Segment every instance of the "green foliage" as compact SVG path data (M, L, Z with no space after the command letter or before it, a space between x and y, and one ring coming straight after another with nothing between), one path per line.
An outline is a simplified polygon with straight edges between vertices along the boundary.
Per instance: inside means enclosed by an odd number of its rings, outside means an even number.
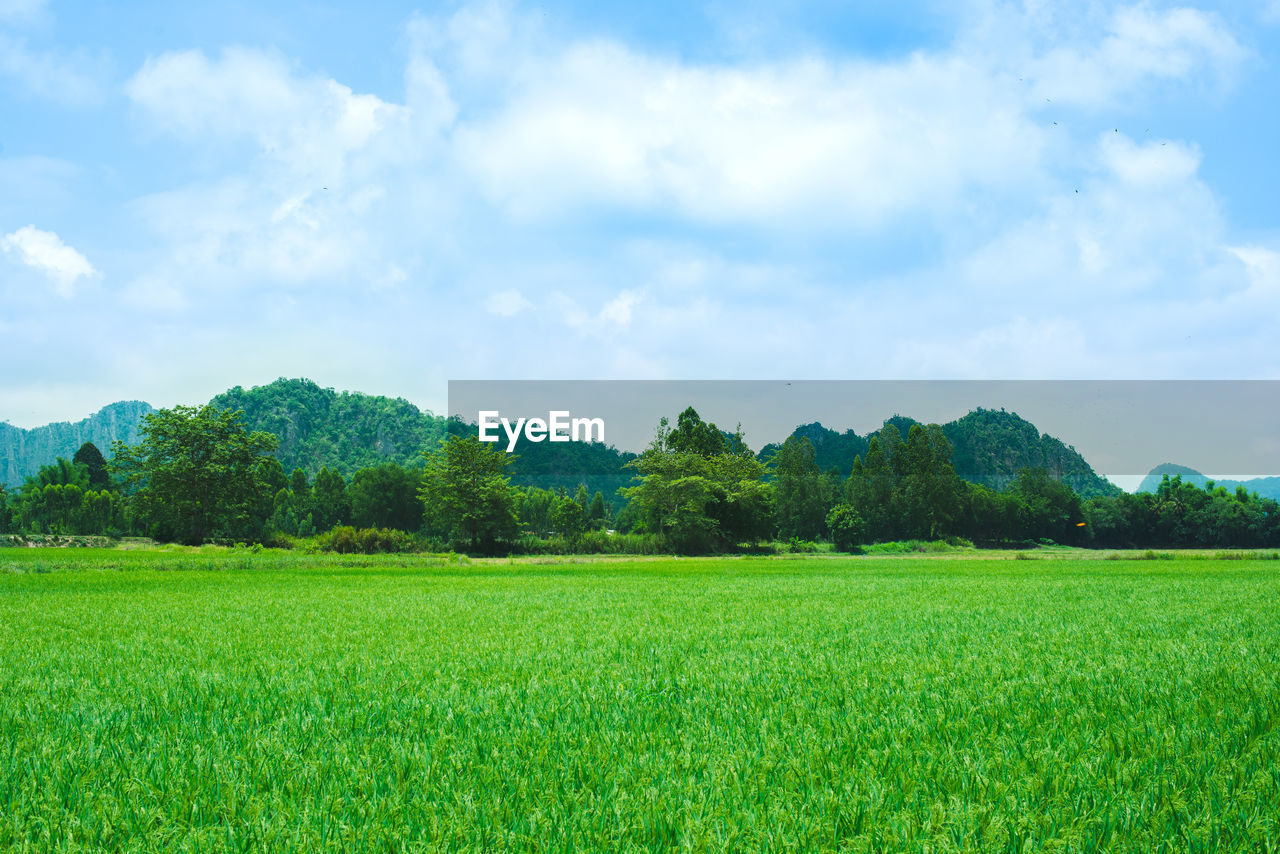
M1238 489L1230 491L1209 481L1203 489L1178 477L1165 475L1154 493L1123 494L1115 498L1094 498L1083 507L1090 543L1097 546L1126 548L1229 547L1255 548L1280 546L1280 502Z
M586 520L582 506L576 500L567 498L558 502L553 512L552 522L557 532L562 536L571 540L582 534L586 529Z
M664 417L648 450L627 465L637 471L636 484L619 492L630 501L638 531L662 535L675 552L691 554L710 552L744 542L756 542L772 535L772 489L762 481L766 468L742 444L740 434L729 442L714 424L704 424L691 407L681 414L678 429L670 430Z
M809 439L792 436L787 439L771 460L774 477L774 505L776 525L780 537L814 539L824 532L826 514L832 499L828 482L822 475L816 463L815 449Z
M407 400L322 388L308 379L281 379L267 385L248 389L237 386L213 398L209 405L219 408L241 410L247 428L271 433L280 439L275 454L287 471L297 468L313 474L326 467L348 478L358 470L390 462L405 466L416 463L422 448L436 445L446 434L445 419L423 412Z
M336 471L324 466L317 475L310 496L310 501L301 505L308 509L316 530L328 530L336 525L344 524L350 519L351 511L350 501L346 493L346 484L344 478Z
M419 538L402 530L383 528L363 528L359 529L349 526L338 526L332 530L316 537L316 544L320 551L344 554L365 554L404 553L424 550L424 544Z
M428 523L451 536L466 539L471 549L493 550L499 542L513 538L519 529L515 511L515 494L504 472L512 457L471 436L463 437L453 436L436 451L427 454L420 492Z
M833 507L826 517L825 521L831 541L838 550L849 552L855 551L868 541L868 525L851 504L841 503Z
M87 474L87 485L90 490L99 491L110 489L110 479L107 467L107 462L96 445L91 442L85 442L75 453L72 459L73 464L85 466Z
M404 531L416 531L422 525L423 505L418 493L421 486L421 473L416 470L408 470L394 463L385 463L375 467L362 469L356 473L346 491L351 505L351 523L359 527L392 528Z
M90 482L90 474L87 466L69 461L59 456L53 464L41 466L35 476L27 479L26 486L41 488L52 485L65 486L74 486L82 490L88 489Z
M257 512L273 493L263 476L271 470L260 465L277 443L271 434L246 431L237 411L179 406L171 410L159 410L144 417L140 430L141 443L133 447L117 442L110 468L121 477L135 515L149 525L156 538L198 544L210 538L251 540L261 536L267 520Z

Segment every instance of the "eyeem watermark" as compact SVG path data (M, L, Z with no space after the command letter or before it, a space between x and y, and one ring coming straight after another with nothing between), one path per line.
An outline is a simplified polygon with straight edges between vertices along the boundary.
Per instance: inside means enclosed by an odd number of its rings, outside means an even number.
M512 453L522 435L525 440L536 443L546 440L552 442L604 442L604 420L600 418L573 418L568 410L550 410L546 419L520 417L513 423L495 410L481 410L478 414L478 439L483 442L500 442L502 437L496 431L500 428L507 438L506 453Z

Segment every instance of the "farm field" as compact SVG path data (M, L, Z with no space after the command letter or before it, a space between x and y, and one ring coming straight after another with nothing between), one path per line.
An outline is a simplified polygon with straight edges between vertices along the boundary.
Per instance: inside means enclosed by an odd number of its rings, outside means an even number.
M1280 561L1195 558L1105 561L1068 553L1023 562L1003 553L960 557L463 560L422 556L344 557L222 550L0 549L0 850L474 850L1269 851L1280 843Z

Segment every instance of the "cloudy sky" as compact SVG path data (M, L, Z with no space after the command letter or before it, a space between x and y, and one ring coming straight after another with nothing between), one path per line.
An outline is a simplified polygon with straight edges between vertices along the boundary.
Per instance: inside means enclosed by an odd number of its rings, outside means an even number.
M229 386L304 375L328 386L401 396L442 412L448 379L1280 378L1276 322L1280 314L1280 0L1199 4L962 0L886 4L721 2L381 4L144 2L117 4L0 0L0 419L22 427L81 417L118 398L194 404Z

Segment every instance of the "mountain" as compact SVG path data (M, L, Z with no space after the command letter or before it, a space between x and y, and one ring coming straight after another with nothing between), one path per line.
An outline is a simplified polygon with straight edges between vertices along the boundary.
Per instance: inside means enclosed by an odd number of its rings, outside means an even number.
M956 420L942 425L943 432L954 447L953 462L957 474L966 480L999 490L1005 488L1022 468L1043 467L1053 478L1067 482L1082 497L1119 494L1119 488L1097 475L1080 454L1057 438L1042 433L1032 424L1014 413L979 408ZM843 476L850 473L854 456L865 455L870 436L862 437L850 430L841 433L817 423L798 426L792 435L809 439L814 444L816 461L821 470L837 469ZM896 427L904 439L912 426L920 422L895 414L883 423ZM769 459L779 446L775 444L762 448L761 459Z
M1136 492L1156 492L1163 477L1167 475L1171 477L1180 476L1183 482L1188 482L1202 488L1212 479L1197 470L1173 463L1162 463L1151 470L1143 479ZM1280 500L1280 477L1261 477L1242 481L1226 479L1213 480L1214 484L1225 488L1233 493L1239 486L1243 486L1247 492L1256 493L1262 497Z
M798 426L791 434L798 438L808 438L815 448L815 461L820 471L838 470L843 475L849 474L854 456L865 456L869 437L860 436L851 429L841 433L826 427L818 422ZM777 442L763 447L758 456L763 462L768 462L781 446Z
M313 476L325 465L349 477L358 469L389 461L416 466L423 448L432 447L451 432L474 432L474 428L425 412L404 399L337 391L304 379L282 379L250 389L237 386L211 399L212 406L241 410L247 428L273 433L280 439L276 455L287 472L298 467ZM956 472L966 479L1002 490L1023 467L1043 467L1054 477L1066 481L1083 497L1118 494L1119 489L1098 476L1076 451L1015 414L980 408L942 427L953 447ZM55 424L26 431L0 423L0 474L6 484L16 485L59 455L69 458L84 440L94 441L106 453L112 440L136 441L138 421L153 408L136 401L113 404L78 424ZM591 486L626 485L633 472L622 467L633 456L602 445L542 443L523 446L508 472L517 483L556 484L570 488L585 478ZM797 427L793 433L813 442L819 469L849 473L854 456L865 455L869 438L848 430L839 433L816 422ZM896 414L884 423L897 427L904 437L916 420ZM760 458L768 460L779 446L775 444L761 449Z
M308 379L281 379L266 385L247 389L237 386L212 398L211 406L243 411L243 420L248 429L269 432L280 438L276 454L287 473L297 467L313 475L326 465L349 478L356 470L390 461L405 465L418 465L422 450L446 436L447 419L423 411L407 400L323 388Z
M58 422L31 429L18 428L6 423L0 423L0 484L11 488L22 484L27 477L35 475L41 466L51 463L59 456L70 459L85 441L92 442L105 454L109 456L111 441L136 442L138 425L143 416L154 410L150 405L140 400L111 403L89 417L77 422Z
M1052 478L1068 483L1082 498L1119 495L1121 489L1098 475L1076 450L1055 437L1040 432L1034 425L1012 412L979 408L958 419L943 426L944 433L954 447L953 462L957 473L967 480L999 490L1005 488L1023 468L1037 467L1045 469Z

